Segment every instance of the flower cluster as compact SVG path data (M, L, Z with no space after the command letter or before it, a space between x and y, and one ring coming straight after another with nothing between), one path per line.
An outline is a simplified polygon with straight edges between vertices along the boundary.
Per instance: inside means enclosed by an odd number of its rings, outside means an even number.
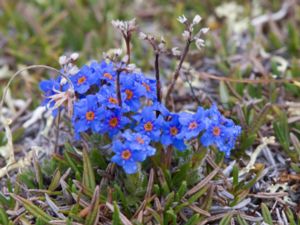
M196 113L174 113L170 112L161 104L156 100L156 87L155 80L148 78L141 73L129 73L124 71L120 72L120 93L122 104L119 101L116 84L117 71L115 65L111 62L103 61L99 63L95 62L84 66L75 74L70 76L76 95L76 101L73 108L74 112L72 118L72 123L74 128L75 138L80 139L81 132L94 133L98 133L110 137L113 143L112 150L115 154L112 161L123 167L127 173L133 173L137 171L137 166L136 162L142 162L148 157L154 155L155 149L150 145L155 142L160 143L164 146L172 146L180 151L185 151L187 142L194 138L198 138L203 146L207 147L213 145L228 156L231 150L234 146L237 138L241 131L240 127L235 125L233 121L222 116L215 105L206 110L201 107L199 107ZM70 85L65 84L61 84L61 77L55 80L45 80L40 83L40 88L44 93L45 99L42 104L53 109L53 116L57 114L58 109L62 110L62 106L56 109L55 98L53 101L53 96L60 91L66 91Z
M187 145L191 139L198 139L201 144L206 147L215 146L227 156L229 156L241 131L240 127L234 124L232 120L226 118L220 113L215 105L208 109L198 108L195 114L186 112L177 113L169 112L162 104L157 101L156 92L156 81L147 77L143 74L138 72L129 72L125 70L118 70L119 65L106 61L100 62L93 62L89 65L85 65L74 74L69 76L74 88L76 99L73 105L73 109L72 122L76 139L80 139L83 132L88 133L97 133L109 137L112 142L112 151L115 153L111 160L124 168L125 172L130 174L138 171L138 162L143 162L146 158L154 155L156 151L151 145L155 143L165 147L171 146L180 151L187 149ZM67 90L70 85L61 82L62 78L60 77L54 80L45 80L40 83L40 88L44 93L45 99L42 104L52 109L55 117L59 109L60 110L64 109L62 104L57 108L54 96L59 92L63 92ZM116 81L119 75L119 81Z

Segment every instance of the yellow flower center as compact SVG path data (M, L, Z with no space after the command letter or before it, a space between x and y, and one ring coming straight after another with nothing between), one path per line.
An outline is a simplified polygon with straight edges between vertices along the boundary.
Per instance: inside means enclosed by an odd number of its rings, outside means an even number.
M81 77L77 80L78 85L79 84L81 84L85 82L86 81L86 77L84 76L83 76Z
M104 73L104 75L102 75L110 80L112 80L113 77L112 76L110 73Z
M194 121L189 124L189 129L193 130L194 129L198 127L198 125L196 121Z
M147 131L152 131L153 127L153 124L150 122L146 122L148 123L144 124L144 129Z
M129 100L133 97L133 92L131 90L127 89L125 91L126 95L126 99Z
M121 155L122 158L126 160L128 160L131 156L132 155L130 151L128 150L124 150Z
M170 128L170 132L172 135L173 136L177 135L178 133L178 129L174 126Z
M136 140L139 144L144 144L144 140L140 137L137 137Z
M118 121L119 122L117 117L114 117L110 119L109 124L111 127L116 127L118 125Z
M109 100L110 103L114 104L118 104L118 99L114 98L115 97L110 97Z
M216 126L213 128L213 135L215 136L219 136L221 132L220 128Z
M151 90L149 85L144 82L142 84L146 89L148 92Z
M85 116L88 121L94 120L95 116L94 112L92 111L88 111L88 113L87 111Z

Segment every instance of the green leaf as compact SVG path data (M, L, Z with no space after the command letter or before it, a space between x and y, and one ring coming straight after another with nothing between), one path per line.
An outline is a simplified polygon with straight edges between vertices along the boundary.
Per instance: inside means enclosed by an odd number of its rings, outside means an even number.
M230 222L232 217L232 213L227 213L229 214L225 215L219 223L219 225L228 225Z
M293 213L290 208L287 208L285 211L286 214L288 218L290 225L297 225L294 217Z
M205 194L209 187L209 185L207 185L201 189L189 198L187 201L191 204L195 202L197 200L203 195Z
M172 205L173 201L174 203L174 198L175 194L176 193L172 192L168 194L165 200L165 208L164 206L165 210L169 209Z
M94 190L96 186L95 177L93 169L87 152L86 150L83 150L83 168L84 166L83 175L83 185L87 188L91 190Z
M40 165L35 155L34 154L33 161L34 168L36 180L38 184L38 188L41 189L45 188L44 187L43 182L43 176Z
M224 81L220 81L219 89L221 102L225 104L227 104L229 101L229 95L227 87Z
M129 215L130 211L129 210L127 199L120 187L116 184L114 186L114 191L116 195L114 200L117 201L121 201L123 207L122 207L126 214Z
M239 224L240 225L248 225L248 224L244 218L243 218L239 215L237 215L237 220Z
M60 183L61 174L59 169L57 169L54 173L53 177L50 184L48 188L49 191L53 191L60 185L59 181Z
M187 183L184 179L184 182L183 180L177 192L175 197L175 201L176 201L178 202L183 196L186 192L187 190Z
M112 218L112 225L123 225L122 220L121 222L120 216L119 207L118 207L116 202L114 202L114 210Z
M285 114L283 112L279 111L278 112L278 118L275 119L273 123L273 124L275 135L284 149L284 150L289 151L290 142L289 141L289 130L287 118Z
M32 202L28 200L16 195L12 195L13 198L25 207L25 209L35 217L38 218L44 222L44 223L49 224L49 221L53 220L54 218L52 217L43 210L37 206Z
M262 203L261 202L262 217L263 215L264 222L265 222L270 225L273 225L271 214L266 204Z
M239 170L237 166L235 165L234 164L232 171L233 182L233 186L234 188L238 186L239 182L238 173L239 175Z
M67 162L68 167L71 167L75 174L81 175L82 174L81 170L81 166L82 164L77 161L75 157L73 152L74 152L73 148L70 144L66 143L65 146L66 150L64 152L64 156L65 160L62 160ZM77 177L75 178L79 180L82 178L77 178Z
M194 225L198 224L199 220L199 214L195 214L183 225Z
M95 189L92 200L90 207L90 211L86 218L85 225L93 225L98 223L99 213L100 202L99 193L99 187L98 185Z
M169 209L166 213L166 218L165 216L164 224L167 225L171 224L176 225L177 223L176 224L177 217L173 210L174 209Z
M7 225L9 224L9 220L8 216L3 208L0 207L0 224Z

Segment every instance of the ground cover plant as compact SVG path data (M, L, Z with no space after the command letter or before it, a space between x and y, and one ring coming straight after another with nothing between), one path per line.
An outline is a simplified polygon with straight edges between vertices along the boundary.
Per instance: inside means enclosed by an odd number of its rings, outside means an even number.
M200 5L198 1L176 2L171 6L168 1L103 1L53 1L51 7L44 1L14 2L1 1L0 17L3 52L0 73L2 96L0 107L1 128L0 139L0 224L299 224L300 193L299 94L300 53L299 16L300 5L295 1L271 1L235 2L205 1ZM22 11L25 21L18 15Z

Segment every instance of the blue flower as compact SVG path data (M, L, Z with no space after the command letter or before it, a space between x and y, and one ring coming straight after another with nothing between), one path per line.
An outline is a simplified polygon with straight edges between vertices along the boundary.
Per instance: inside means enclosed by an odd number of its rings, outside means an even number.
M101 121L104 117L104 109L98 106L97 99L98 98L94 95L88 95L84 98L74 104L74 109L73 122L76 136L82 132L84 132L90 129L94 132L98 132L100 129Z
M111 62L107 62L104 60L99 63L97 62L93 62L91 65L92 72L96 74L98 81L103 82L103 81L107 84L114 84L116 77L116 72L114 68L114 64Z
M142 85L145 91L145 94L144 94L147 100L148 99L153 101L157 101L156 86L156 80L154 79L149 78L145 77L142 73L135 73L134 76L135 76L134 80L141 85Z
M145 151L134 149L131 146L129 142L122 143L121 141L117 139L113 143L112 151L116 154L112 157L112 161L119 165L123 167L123 168L127 174L131 174L136 173L138 168L137 163L137 162L141 162L145 160L147 156Z
M101 127L99 132L102 134L104 133L108 133L108 134L111 138L115 135L119 133L121 129L123 129L130 121L127 117L123 115L123 111L120 109L115 108L117 109L106 110L105 113L105 118L103 122L101 123Z
M129 143L132 149L134 149L144 151L147 156L152 156L155 154L156 150L151 146L150 145L151 140L150 139L148 136L137 133L134 133L128 130L126 130L122 135L122 136L125 140L125 141Z
M171 145L178 149L180 151L182 151L186 149L186 146L183 139L178 137L178 135L181 131L182 126L181 125L179 121L179 116L176 114L171 114L167 117L167 121L164 121L162 124L162 129L161 142L164 146L168 146Z
M179 119L180 124L182 125L182 129L180 135L179 133L178 137L183 138L187 139L185 140L189 140L192 138L196 137L204 130L206 126L204 125L206 124L205 119L205 112L202 107L198 107L198 109L196 113L195 114L187 113L181 113Z
M62 76L58 76L56 79L42 80L39 84L39 88L43 91L44 99L41 104L42 105L47 107L47 108L52 110L52 114L55 118L57 116L58 110L57 108L53 108L56 102L52 99L51 98L52 96L57 94L61 91L65 91L67 90L69 85L67 83L61 85ZM63 107L61 106L59 107L57 107L61 110Z
M137 111L140 107L141 105L140 98L145 95L145 90L142 85L141 85L133 80L133 75L131 74L121 74L121 90L124 96L122 101L128 106L130 111Z
M212 145L216 145L220 151L224 152L226 154L227 158L230 154L231 149L234 148L235 142L241 131L241 127L240 126L236 126L233 121L222 116L220 112L218 110L216 106L213 106L211 109L207 110L207 117L208 117L206 130L203 134L200 139L203 146L207 147Z
M70 78L74 86L75 91L79 93L79 94L83 94L87 92L90 88L91 85L96 84L97 80L97 77L92 73L91 69L87 66L85 64L74 76L73 74Z
M114 88L110 86L104 85L97 94L98 100L102 105L110 109L119 108L119 103L116 92Z
M55 90L58 91L60 90L60 85L58 81L53 79L49 79L51 80L42 80L39 84L39 88L43 91L44 99L42 103L43 106L47 106L47 105L51 99L49 97L55 94L56 94ZM56 102L52 102L51 105L53 106L55 103Z
M152 139L150 140L157 141L158 141L160 136L161 131L160 130L160 126L163 120L161 114L157 119L156 116L156 111L151 107L145 107L142 112L143 113L133 116L133 117L137 122L137 126L135 127L135 131L137 131L139 133L146 135Z

